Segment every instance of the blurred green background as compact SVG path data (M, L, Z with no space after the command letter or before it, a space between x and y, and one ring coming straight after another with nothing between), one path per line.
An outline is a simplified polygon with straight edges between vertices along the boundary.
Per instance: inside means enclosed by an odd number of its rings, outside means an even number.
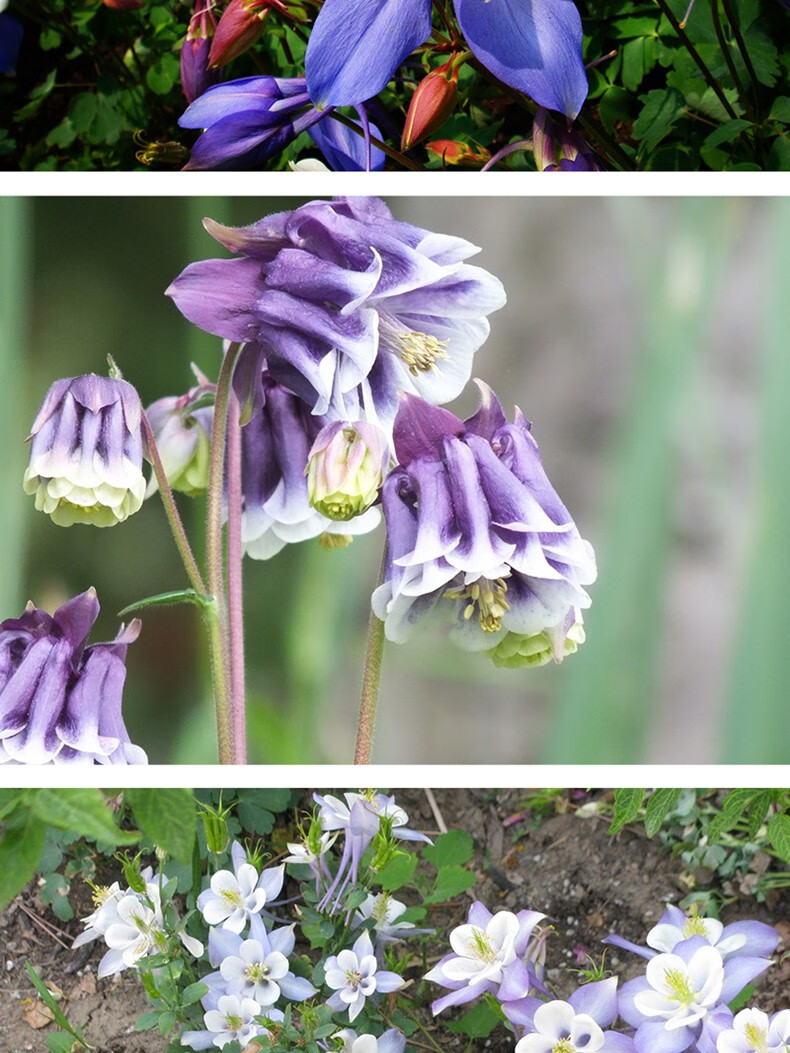
M476 261L503 279L510 303L492 318L492 336L477 356L475 373L494 385L509 411L516 402L533 422L548 474L600 558L585 646L561 666L509 672L450 646L440 634L421 634L410 647L386 647L375 760L382 762L786 762L788 749L790 542L790 309L790 201L781 199L401 198L389 202L398 218L468 238L483 248ZM219 342L191 328L162 292L190 260L225 254L201 229L201 216L243 224L301 199L95 198L0 199L0 433L2 437L0 617L16 616L28 597L47 609L94 583L103 606L94 640L115 635L119 609L141 597L185 583L158 499L115 530L57 529L21 491L26 433L48 385L58 377L103 370L110 351L146 403L190 386L190 360L215 377ZM245 563L251 761L344 762L351 760L368 606L382 545L381 529L344 550L325 552L314 542L290 547L269 563ZM201 626L190 608L146 612L142 636L129 652L125 713L132 738L146 748L152 761L211 762L216 755ZM197 548L202 547L202 501L180 500ZM471 390L453 408L463 415L475 406Z

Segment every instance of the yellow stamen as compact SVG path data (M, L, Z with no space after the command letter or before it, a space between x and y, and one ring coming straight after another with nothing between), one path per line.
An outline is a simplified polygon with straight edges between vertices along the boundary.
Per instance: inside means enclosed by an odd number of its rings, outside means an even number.
M445 598L470 601L464 609L463 616L467 622L477 613L479 623L484 632L497 632L501 629L503 616L510 608L506 600L507 584L504 578L500 578L493 582L486 578L480 578L472 584L463 588L447 590L444 594Z

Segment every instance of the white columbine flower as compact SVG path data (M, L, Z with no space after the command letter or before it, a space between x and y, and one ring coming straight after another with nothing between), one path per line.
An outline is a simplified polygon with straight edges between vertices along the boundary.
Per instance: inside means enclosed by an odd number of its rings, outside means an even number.
M415 928L414 924L408 921L398 922L397 920L407 909L406 905L385 892L378 894L369 894L357 909L354 918L355 925L360 925L369 919L373 919L377 940L381 942L394 941L400 939L400 933Z
M94 886L93 899L95 910L81 921L86 928L74 940L72 947L76 948L94 940L104 935L111 924L119 920L117 913L117 905L124 895L117 881L110 886L106 887Z
M231 851L235 871L221 870L212 875L209 888L200 893L196 903L208 925L220 925L237 934L242 932L250 917L258 913L280 893L284 878L284 865L265 870L259 875L255 866L246 861L246 854L242 845L235 841Z
M351 950L345 949L336 956L331 956L327 959L325 971L325 983L336 992L326 1002L336 1013L349 1009L349 1021L353 1022L364 1007L366 999L376 992L387 993L399 989L403 984L402 978L393 972L379 970L370 936L366 930L356 941Z
M273 1005L280 997L280 987L277 982L289 973L289 962L285 955L276 950L267 952L259 941L251 939L242 942L237 956L225 957L220 966L220 973L228 984L228 991L248 999L253 999L262 1007Z
M514 1053L578 1053L595 1053L603 1048L606 1040L602 1029L590 1015L577 1012L570 1003L558 1000L542 1004L535 1012L533 1020L535 1031L523 1037L516 1046Z
M667 1031L692 1025L703 1018L719 1001L724 977L723 962L720 953L714 947L706 946L697 949L687 964L680 956L673 954L659 954L647 963L645 978L652 990L638 992L634 997L634 1007L645 1016L663 1018Z
M204 1021L207 1031L214 1034L214 1045L221 1048L233 1041L238 1041L243 1047L262 1030L255 1019L261 1012L260 1006L254 999L228 995L218 998L217 1009L210 1010L204 1014Z
M446 962L443 967L443 974L447 979L468 984L472 986L490 981L496 983L502 981L504 968L516 959L515 942L520 926L517 916L508 910L495 913L484 929L469 923L456 927L450 935L450 944L457 957Z
M319 845L312 847L306 839L300 843L287 843L290 854L283 861L284 863L303 864L310 865L318 862L330 849L339 835L326 832L320 835Z
M742 948L748 940L745 933L735 933L722 939L724 925L717 919L691 915L687 916L683 926L662 921L651 929L646 938L647 945L660 952L671 953L679 942L694 936L700 936L717 949L724 959L729 954Z
M737 1013L733 1020L733 1028L720 1033L717 1039L717 1053L785 1053L790 1047L790 1010L782 1010L769 1018L767 1014L755 1008L747 1008Z
M405 1037L394 1028L377 1037L368 1034L360 1035L350 1029L345 1029L336 1033L332 1038L342 1041L343 1045L340 1053L403 1053L405 1045Z
M135 966L140 959L156 951L165 950L167 939L162 926L162 917L157 900L153 909L135 894L128 894L119 900L116 906L117 920L110 924L104 935L105 941L110 949L101 960L97 974L101 978Z

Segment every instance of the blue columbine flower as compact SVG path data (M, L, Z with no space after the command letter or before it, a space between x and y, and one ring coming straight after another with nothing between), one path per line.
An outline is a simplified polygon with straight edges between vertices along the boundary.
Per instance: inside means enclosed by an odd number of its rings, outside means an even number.
M131 743L121 715L127 646L139 635L140 621L134 619L112 642L85 647L86 639L100 609L94 588L64 603L52 616L29 603L20 618L0 622L0 763L45 764L56 763L147 764L145 753Z
M530 996L514 1003L503 1003L503 1012L518 1027L524 1027L526 1032L515 1048L515 1053L542 1053L550 1049L559 1048L571 1053L633 1053L635 1047L630 1036L610 1030L617 1016L617 978L613 977L604 980L585 984L572 993L567 1000L542 1001Z
M576 117L586 97L588 85L581 52L582 28L580 16L573 0L453 0L459 25L476 57L501 80L528 95L541 105L564 113L571 119ZM357 104L379 94L404 59L431 36L431 0L325 0L312 30L307 50L305 71L311 97L317 106Z
M331 202L313 201L291 212L271 215L248 227L231 228L206 220L208 232L240 258L207 260L188 265L167 291L183 314L202 329L228 339L249 344L239 368L253 390L258 369L253 353L255 347L273 377L303 399L315 414L346 421L366 420L389 432L398 409L398 391L413 392L433 403L444 403L459 395L470 376L473 356L489 334L487 315L503 306L506 298L500 281L491 274L464 261L480 249L461 238L434 233L394 219L386 205L376 198L340 198Z
M508 423L498 399L488 387L477 380L482 397L480 410L466 422L413 396L406 396L395 423L394 444L399 466L389 474L380 493L388 531L388 555L383 584L373 593L373 611L384 621L387 639L404 643L423 615L435 614L454 624L452 639L467 650L488 650L496 663L512 667L560 660L582 640L580 609L591 605L584 587L597 577L593 548L581 538L570 515L546 477L530 425L518 410L513 424Z

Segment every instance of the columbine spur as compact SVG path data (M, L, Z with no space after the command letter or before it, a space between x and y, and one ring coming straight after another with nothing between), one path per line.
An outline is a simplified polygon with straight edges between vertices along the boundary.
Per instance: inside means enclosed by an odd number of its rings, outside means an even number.
M90 374L56 381L50 388L32 427L30 461L23 480L24 492L35 495L36 508L48 514L58 526L69 526L79 522L105 528L123 521L141 507L146 487L142 471L141 403L135 389L123 380Z
M517 409L514 423L510 424L492 390L478 380L482 400L478 412L466 421L406 394L395 423L394 442L398 466L390 472L380 493L388 533L388 553L383 582L372 596L373 611L384 623L387 639L404 643L424 615L439 615L454 625L452 639L466 650L488 651L496 664L514 667L561 660L583 640L580 611L592 602L583 587L596 579L593 548L582 537L544 472L530 425Z

